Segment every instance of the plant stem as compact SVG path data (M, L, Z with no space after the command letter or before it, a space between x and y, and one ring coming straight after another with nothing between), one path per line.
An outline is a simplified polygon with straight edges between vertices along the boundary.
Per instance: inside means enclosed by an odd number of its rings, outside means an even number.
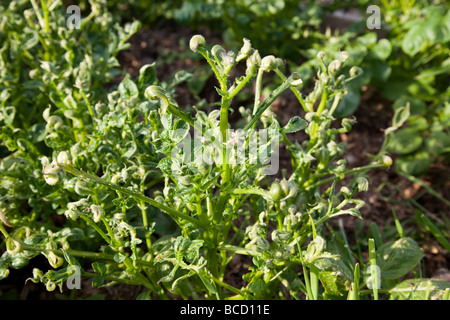
M294 94L301 105L304 111L307 112L313 111L314 110L309 110L306 106L305 102L300 92L296 87L291 85L290 88ZM285 75L277 68L276 71L277 75L284 81L288 80L287 79Z
M253 127L264 112L287 88L289 88L291 80L291 77L287 79L278 87L261 103L249 122L247 123L243 129L244 132L248 130Z
M80 215L81 218L89 225L96 230L105 241L111 246L112 243L110 242L112 241L97 225L87 217L83 215Z
M43 10L44 18L44 31L47 32L50 30L49 19L49 12L46 0L41 0L41 5Z
M379 287L378 278L378 272L376 260L376 254L375 243L374 239L370 238L368 241L369 247L369 253L371 270L372 286L373 295L375 300L378 300L378 285Z
M148 233L149 223L146 209L145 204L143 201L140 201L140 205L141 213L143 224L145 231L144 230L146 242L148 252L151 252L152 250L152 243L149 232Z

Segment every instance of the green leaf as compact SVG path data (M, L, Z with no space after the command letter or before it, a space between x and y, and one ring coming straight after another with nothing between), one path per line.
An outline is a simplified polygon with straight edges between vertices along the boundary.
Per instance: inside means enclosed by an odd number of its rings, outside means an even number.
M396 285L396 286L389 290L390 296L390 300L424 300L428 298L432 300L438 300L442 299L444 295L445 289L450 288L450 282L440 280L430 279L414 279L406 280Z
M413 26L407 33L403 39L401 46L403 51L410 56L413 56L424 48L427 44L427 35L424 31L424 26L423 22Z
M420 134L420 132L413 128L404 128L406 129L401 129L395 132L389 136L388 141L386 146L389 151L398 154L402 155L411 153L417 150L422 144L423 140Z
M115 262L120 263L122 263L124 260L125 262L126 256L120 253L116 253L113 258Z
M360 103L360 97L359 88L354 88L357 86L348 85L348 91L339 102L334 113L333 112L333 116L340 118L344 118L354 113L358 107Z
M412 97L404 95L399 98L395 101L393 105L393 109L396 110L407 105L409 102L410 109L410 113L413 115L421 115L425 114L426 110L426 104L422 100Z
M421 249L415 241L407 236L392 243L388 243L384 245L377 250L377 265L380 269L382 278L389 279L397 279L405 275L415 267L419 263L423 256Z
M210 276L208 276L203 272L201 270L198 274L198 275L203 283L207 289L211 294L215 294L217 293L217 289L214 282L211 279L210 281Z
M154 61L154 63L145 65L140 69L140 74L138 80L138 84L139 88L143 89L149 86L154 84L157 78L156 76L155 63Z
M107 271L107 268L105 264L98 262L94 262L93 264L92 262L92 267L95 272L101 276L105 275Z
M395 162L395 166L397 171L403 172L415 176L419 176L425 173L428 169L432 161L429 152L425 151L420 151L413 154L406 155L398 157Z
M450 152L450 134L445 132L437 131L433 131L429 136L427 140L426 141L427 149L433 154L437 156L440 156L446 153Z
M258 277L256 277L252 279L252 280L248 285L248 287L249 291L256 295L261 294L264 292L265 288L265 282L262 278Z
M342 299L346 299L348 290L350 290L350 281L343 276L340 272L336 271L321 271L319 274L319 278L325 290L324 299L330 299L335 300Z
M285 133L293 133L302 130L307 127L308 123L307 121L303 119L298 116L294 116L296 117L291 118L284 128L283 126L282 132Z
M139 91L136 85L130 78L126 77L118 86L118 90L122 99L127 100L138 97L139 93Z
M379 40L371 50L372 54L376 57L381 60L386 60L389 56L391 53L392 49L392 45L388 39L384 38Z

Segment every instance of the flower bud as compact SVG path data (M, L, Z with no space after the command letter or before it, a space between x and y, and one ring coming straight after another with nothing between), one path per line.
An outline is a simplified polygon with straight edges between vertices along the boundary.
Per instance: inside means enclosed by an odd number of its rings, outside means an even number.
M194 35L190 40L190 41L189 45L191 50L195 52L198 51L199 47L202 48L205 44L206 43L205 38L201 35Z
M225 68L229 68L230 67L235 63L235 60L234 53L230 51L229 52L223 55L222 58L222 62Z
M391 166L393 162L391 157L386 155L383 155L382 159L382 163L387 166Z
M347 51L342 51L341 50L340 55L342 59L342 62L345 62L349 57L349 55Z
M145 97L151 100L155 100L160 99L162 104L162 114L164 114L167 109L169 105L169 100L167 96L166 92L162 87L154 85L151 85L145 89L144 94Z
M350 195L351 193L350 189L348 187L344 186L342 186L340 190L340 192L346 195Z
M50 116L49 116L47 120L46 130L49 131L55 131L59 129L62 125L63 123L63 119L62 121L61 117L54 115Z
M20 252L21 248L21 246L20 242L10 237L8 237L5 242L7 251L11 256L13 256Z
M52 163L48 164L48 159L44 157L41 161L42 161L43 165L43 169L42 172L44 176L45 181L50 185L54 185L64 178L65 176L65 171L61 170L61 169L55 159L54 161L53 159Z

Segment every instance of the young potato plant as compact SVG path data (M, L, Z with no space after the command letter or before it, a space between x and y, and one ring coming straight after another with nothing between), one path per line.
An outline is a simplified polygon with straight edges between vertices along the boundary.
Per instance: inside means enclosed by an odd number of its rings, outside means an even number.
M346 92L345 83L360 73L356 68L351 69L350 76L335 76L347 58L345 52L337 59L325 65L323 53L318 54L321 64L313 90L307 96L301 92L302 82L298 74L283 75L283 61L272 56L261 57L246 38L240 52L227 51L219 45L209 46L200 34L190 39L190 48L204 58L216 76L219 101L210 113L194 108L193 114L187 113L174 100L174 83L158 83L152 65L144 66L137 82L127 77L105 99L94 104L91 129L74 141L63 138L72 134L70 122L61 121L51 134L62 142L59 148L53 147L52 156L40 156L41 170L33 172L39 179L39 190L47 190L41 198L53 212L67 219L63 227L13 222L8 210L2 210L0 227L7 249L1 260L0 275L7 276L9 270L41 254L45 255L53 269L46 271L35 269L31 281L44 283L48 290L61 288L77 274L92 278L95 286L119 282L146 287L140 298L168 298L168 292L185 299L279 299L290 298L325 299L348 296L353 287L353 297L359 296L359 273L354 260L327 243L335 243L324 228L328 219L347 214L360 218L359 209L365 204L356 194L368 190L368 180L363 176L369 169L389 167L391 159L380 152L366 167L346 168L345 144L337 141L337 134L350 131L355 119L342 119L336 127L332 114ZM297 116L282 125L270 109L272 103L288 89L292 90L306 114L305 120ZM239 107L243 125L237 128L229 119L232 103L249 86L254 86L254 100L250 107ZM251 258L252 264L248 270L242 270L242 285L234 286L228 282L231 262L244 256ZM263 75L271 71L282 83L262 100ZM289 156L292 168L280 168L278 158L283 151ZM307 138L302 141L290 140L290 134L304 129ZM237 65L246 63L244 75L234 78L230 76ZM42 117L49 123L54 112L47 108ZM280 169L283 173L278 180L272 178Z

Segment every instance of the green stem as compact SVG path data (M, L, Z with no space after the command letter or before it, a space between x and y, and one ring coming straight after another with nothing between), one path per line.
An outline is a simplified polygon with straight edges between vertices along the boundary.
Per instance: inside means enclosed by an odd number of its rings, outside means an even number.
M80 215L81 218L89 225L97 231L106 242L110 245L112 244L111 241L112 241L97 225L87 217L83 215Z
M44 20L44 31L47 32L50 30L49 19L49 12L46 0L41 0L41 5L43 10Z
M324 87L322 95L320 104L319 105L317 111L317 115L320 116L325 108L328 97L328 91L326 87Z
M97 260L103 260L114 261L114 255L103 253L94 252L86 251L71 249L67 249L66 252L75 257L79 257L88 259ZM40 248L35 246L24 244L23 242L19 242L21 246L21 250L37 252L44 253L48 253L53 252L56 254L63 256L62 250L58 249L53 250L49 249ZM139 265L151 268L155 266L150 262L138 259L134 262Z
M378 272L376 260L376 254L375 243L374 239L370 238L369 240L368 238L369 250L369 254L371 270L372 283L372 287L373 295L375 300L378 300L378 287L379 285L378 280L378 276L377 272Z
M293 78L292 79L292 76L287 79L278 87L261 103L249 122L247 123L243 129L244 132L248 130L253 127L264 112L287 88L289 88L291 82Z
M305 112L308 112L306 113L313 111L308 109L302 96L300 92L296 87L291 85L290 88L300 103ZM279 77L284 81L288 80L287 79L285 75L278 69L276 69L276 72Z
M142 201L140 201L140 205L141 213L143 224L145 231L145 236L148 253L152 251L152 243L150 235L148 231L149 225L149 224L146 207L145 208L145 203Z
M253 113L251 114L255 115L258 108L261 102L260 99L262 83L262 78L264 71L263 72L262 68L259 68L256 80L255 89L255 97L254 102Z
M297 242L297 246L299 251L301 264L302 264L303 274L305 279L305 283L307 294L308 299L312 298L313 296L313 294L311 290L310 281L307 268L306 267L303 261L303 257L301 248L299 244Z
M228 284L227 284L220 280L213 277L213 281L224 288L229 290L235 293L244 298L247 295L244 292Z
M236 94L240 92L240 91L249 81L254 76L254 72L249 72L244 79L240 82L238 86L237 86L228 94L228 98L231 100Z
M310 275L311 287L312 299L314 300L318 300L319 279L318 274L319 276L319 270L316 266L312 265L310 268Z
M4 227L3 228L3 223L0 223L0 231L7 240L9 237L10 237L8 233Z

